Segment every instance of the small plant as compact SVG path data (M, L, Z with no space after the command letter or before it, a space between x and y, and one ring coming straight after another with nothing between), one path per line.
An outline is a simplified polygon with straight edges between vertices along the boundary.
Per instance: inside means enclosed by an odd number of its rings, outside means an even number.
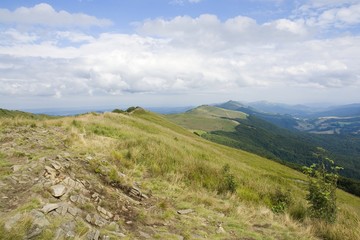
M230 172L230 168L229 164L227 164L223 166L222 170L222 174L218 188L218 193L220 194L228 192L233 193L237 192L236 191L237 185L234 175Z
M275 213L284 213L286 209L287 209L291 202L292 201L291 196L289 191L285 192L281 191L280 189L276 189L276 191L270 196L271 204L271 210Z
M310 205L310 217L323 220L326 222L331 223L335 222L337 213L336 200L336 192L338 177L338 171L342 168L335 165L334 161L325 156L325 150L321 148L317 148L317 151L314 155L318 162L318 164L313 164L309 167L304 167L304 171L308 178L309 182L307 199Z

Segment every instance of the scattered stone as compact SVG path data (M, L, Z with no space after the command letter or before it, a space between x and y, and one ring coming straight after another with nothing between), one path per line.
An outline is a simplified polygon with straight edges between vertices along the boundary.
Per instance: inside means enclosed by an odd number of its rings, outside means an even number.
M102 216L103 217L106 219L108 219L113 218L113 214L100 206L98 206L97 209L98 211Z
M4 226L7 231L10 231L13 227L20 219L23 216L19 213L17 213L17 214L10 218L5 222Z
M100 234L99 230L93 229L87 234L87 239L90 240L99 240Z
M21 165L14 165L12 166L13 172L17 172L23 167Z
M56 170L60 170L61 169L61 165L57 163L53 162L52 164L51 162L52 167Z
M32 220L32 225L27 235L27 238L25 239L30 239L41 234L43 229L51 223L48 221L43 213L37 210L32 210L30 213L31 218L32 216L33 222Z
M181 215L189 214L190 213L194 212L194 210L192 209L185 209L183 210L178 210L177 213Z
M64 184L69 186L72 187L75 183L76 182L69 177L66 177L63 181Z
M149 239L152 237L150 235L144 232L140 231L139 232L140 236L144 237L143 238Z
M56 212L63 216L68 212L69 205L66 203L62 203L60 207L56 209Z
M114 221L119 221L120 220L120 216L119 215L115 215L114 217Z
M55 185L50 188L51 189L51 193L54 197L58 198L65 194L66 192L66 187L64 185L58 184L60 185Z
M71 197L70 195L70 200L75 203L78 201L78 197L80 197L76 195L72 195Z
M49 178L53 180L56 178L57 172L56 170L48 166L45 166L45 171L44 176L47 178Z
M134 222L131 221L127 221L126 224L130 225Z
M51 211L55 210L60 207L60 205L55 203L49 203L51 204L47 204L44 206L43 207L41 210L42 212L47 213L51 212Z
M145 199L148 199L149 197L141 192L139 188L133 186L133 188L132 186L128 192L128 195L136 200L141 201Z
M72 207L68 207L68 213L69 213L73 216L75 217L77 215L78 211L76 208Z
M95 214L92 219L91 222L94 226L95 225L99 227L102 227L106 225L107 223L107 221L97 214Z
M75 233L72 231L68 231L65 236L67 238L75 238Z
M49 225L50 224L48 220L46 218L44 214L38 210L32 209L34 210L31 210L30 214L33 219L33 224L38 226L40 227L44 227Z
M92 219L90 215L91 214L87 214L86 218L84 219L88 222L91 223Z
M32 226L28 232L28 233L25 239L30 239L35 237L41 234L43 229L37 226Z
M112 232L112 235L114 235L120 238L122 238L126 237L126 235L122 233L114 232Z
M57 230L54 237L55 240L62 239L64 239L65 233L63 229L60 228L58 229Z
M216 231L217 235L218 234L226 233L226 232L222 226L223 225L219 224L218 229Z

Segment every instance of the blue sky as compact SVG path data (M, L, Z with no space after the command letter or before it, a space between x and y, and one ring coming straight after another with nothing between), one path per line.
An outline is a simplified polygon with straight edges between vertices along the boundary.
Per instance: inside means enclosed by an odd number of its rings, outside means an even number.
M287 103L301 103L324 102L339 104L359 102L360 74L360 0L302 0L296 1L274 0L147 0L117 1L113 0L11 1L0 2L0 108L43 108L99 106L103 107L139 105L144 106L183 106L219 102L229 100L251 101L264 100Z

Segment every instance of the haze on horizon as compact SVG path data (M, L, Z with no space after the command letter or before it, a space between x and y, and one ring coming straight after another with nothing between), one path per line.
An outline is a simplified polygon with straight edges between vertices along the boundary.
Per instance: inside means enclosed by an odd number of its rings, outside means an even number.
M233 100L250 102L262 100L291 104L305 104L316 103L343 104L360 102L360 0L302 0L296 1L274 0L186 0L128 1L99 0L17 1L3 0L0 4L0 108L14 109L104 106L123 106L138 105L148 107L192 106Z

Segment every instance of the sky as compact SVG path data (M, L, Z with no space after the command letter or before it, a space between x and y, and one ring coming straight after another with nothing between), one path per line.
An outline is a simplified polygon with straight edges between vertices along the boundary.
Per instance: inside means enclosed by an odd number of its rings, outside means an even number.
M23 0L1 0L0 5L0 108L17 109L95 107L126 107L136 105L147 107L191 106L235 100L247 102L264 100L291 104L306 103L320 103L343 104L360 102L360 0L163 0L69 0L47 1Z

